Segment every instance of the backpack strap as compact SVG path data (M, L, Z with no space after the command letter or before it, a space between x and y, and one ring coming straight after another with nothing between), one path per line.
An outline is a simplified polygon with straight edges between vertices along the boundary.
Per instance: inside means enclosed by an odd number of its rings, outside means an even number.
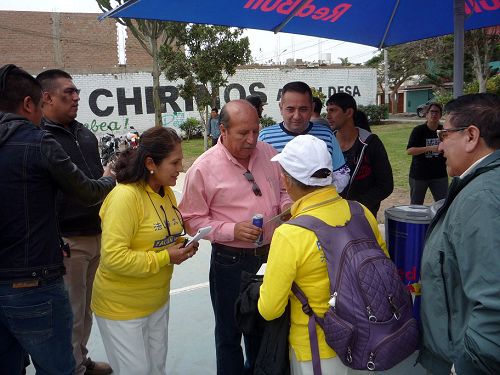
M308 327L310 343L312 357L313 371L313 375L322 375L317 334L316 325L316 321L323 328L323 322L314 312L310 306L307 298L299 286L293 281L292 287L292 291L295 295L302 305L302 310L309 316Z

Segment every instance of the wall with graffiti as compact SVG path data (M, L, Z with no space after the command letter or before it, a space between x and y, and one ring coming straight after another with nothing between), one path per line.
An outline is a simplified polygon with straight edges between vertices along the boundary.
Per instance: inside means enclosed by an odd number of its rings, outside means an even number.
M154 125L154 110L152 96L152 78L150 73L129 73L125 74L103 74L73 75L75 84L81 89L78 120L98 135L106 133L125 134L133 127L141 132ZM376 70L366 68L312 68L314 69L283 67L257 68L253 69L249 68L239 69L235 75L229 78L227 86L220 88L219 103L223 105L231 100L243 98L251 94L256 94L269 104L264 107L264 113L278 122L281 118L279 108L282 86L291 81L301 80L323 92L327 97L336 92L346 92L354 96L358 104L367 105L376 103ZM164 106L163 121L164 125L178 129L181 124L189 117L199 118L194 98L181 98L177 87L181 82L171 82L161 78L160 94L161 101Z

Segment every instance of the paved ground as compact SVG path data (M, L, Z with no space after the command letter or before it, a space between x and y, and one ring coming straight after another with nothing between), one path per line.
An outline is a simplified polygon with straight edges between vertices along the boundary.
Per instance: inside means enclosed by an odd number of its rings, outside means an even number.
M170 320L167 363L167 375L215 375L215 352L213 331L215 327L208 286L208 275L210 255L210 245L208 241L202 240L197 255L189 261L175 268L172 281ZM98 328L95 322L88 347L90 358L99 361L107 361L106 355ZM419 365L414 367L416 353L405 361L389 371L382 373L389 375L424 375L426 371ZM179 178L175 190L177 197L179 200L184 180L184 173ZM32 365L27 370L28 375L36 374L34 369Z

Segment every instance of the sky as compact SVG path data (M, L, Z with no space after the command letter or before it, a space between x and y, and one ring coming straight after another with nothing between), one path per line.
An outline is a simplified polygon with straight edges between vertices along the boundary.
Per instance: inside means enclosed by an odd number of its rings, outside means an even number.
M365 62L377 53L377 48L351 43L314 37L309 37L285 33L276 34L266 31L245 29L244 35L249 37L253 61L260 64L273 63L285 63L287 59L301 59L305 61L316 62L320 59L327 60L330 53L330 63L340 63L340 58L348 58L349 62L358 63ZM0 0L0 10L44 11L97 13L101 12L95 0Z

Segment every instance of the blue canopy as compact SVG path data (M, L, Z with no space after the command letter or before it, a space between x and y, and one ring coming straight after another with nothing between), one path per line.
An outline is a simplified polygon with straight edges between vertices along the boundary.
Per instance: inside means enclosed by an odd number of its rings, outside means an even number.
M196 0L131 0L119 7L102 15L102 17L150 19L231 26L321 37L357 43L381 48L427 38L454 33L454 0L216 0L212 1ZM464 30L500 25L500 0L465 0L465 15Z
M382 48L422 39L450 34L455 34L454 61L454 96L461 95L463 90L463 58L464 30L471 30L500 24L500 0L211 0L131 0L121 6L102 15L101 19L106 17L147 19L230 26L321 37L357 43Z

